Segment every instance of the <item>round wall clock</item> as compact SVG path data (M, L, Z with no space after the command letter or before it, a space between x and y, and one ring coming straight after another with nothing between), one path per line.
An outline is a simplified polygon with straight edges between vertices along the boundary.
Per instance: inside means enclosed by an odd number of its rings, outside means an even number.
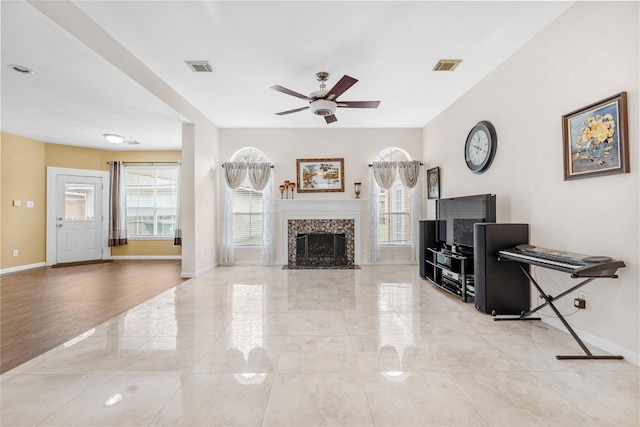
M487 121L481 121L472 128L467 137L465 147L465 160L467 165L472 172L478 174L484 173L490 167L495 155L497 148L497 135L495 129L491 123Z

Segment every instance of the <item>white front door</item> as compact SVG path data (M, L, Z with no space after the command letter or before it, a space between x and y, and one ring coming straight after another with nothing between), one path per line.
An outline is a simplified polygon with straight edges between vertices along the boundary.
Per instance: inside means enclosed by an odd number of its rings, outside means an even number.
M56 263L63 263L102 259L102 240L103 210L102 201L103 181L101 177L66 175L59 174L57 178L56 193Z

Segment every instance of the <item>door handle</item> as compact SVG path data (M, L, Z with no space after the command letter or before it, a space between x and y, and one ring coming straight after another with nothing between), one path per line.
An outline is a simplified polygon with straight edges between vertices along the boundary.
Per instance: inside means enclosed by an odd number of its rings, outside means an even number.
M57 227L63 227L63 224L57 224Z
M62 221L64 219L62 217L58 217L57 219L58 221Z

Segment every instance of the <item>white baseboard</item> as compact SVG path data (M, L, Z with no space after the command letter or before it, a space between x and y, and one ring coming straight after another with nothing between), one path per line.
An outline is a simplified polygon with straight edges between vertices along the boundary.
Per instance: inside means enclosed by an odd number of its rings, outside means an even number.
M196 272L182 272L180 276L182 278L187 278L185 279L198 277L213 269L218 267L218 263L214 263Z
M108 259L117 260L179 260L183 257L179 255L168 255L148 256L132 256L112 256Z
M261 266L278 265L282 265L280 264L266 264L259 261L235 261L231 264L228 265L233 266Z
M47 266L45 262L39 262L41 263L36 263L32 264L13 267L9 268L1 269L0 271L0 275L10 273L41 267Z
M588 344L595 346L611 354L623 356L626 361L634 365L640 366L640 355L594 335L574 328L574 330L581 340ZM555 318L547 318L543 316L542 321L568 334L568 332L559 319Z

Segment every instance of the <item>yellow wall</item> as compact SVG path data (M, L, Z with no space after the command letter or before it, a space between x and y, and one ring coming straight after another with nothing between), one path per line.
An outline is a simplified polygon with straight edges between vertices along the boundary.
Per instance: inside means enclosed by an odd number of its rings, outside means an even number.
M55 144L44 143L45 159L45 170L47 166L55 167L94 170L109 170L106 157L109 152L102 150Z
M181 151L139 151L119 152L45 143L3 132L0 139L1 182L0 211L0 269L16 267L46 262L46 171L48 166L79 169L108 170L107 161L181 161ZM129 245L112 249L112 256L180 256L181 247L174 247L172 241L162 240L129 240ZM12 200L21 200L22 207L12 207ZM34 200L34 208L26 208L27 200ZM18 257L13 257L12 253L14 249L18 249Z
M3 132L0 137L1 165L1 207L0 212L1 220L0 225L2 232L0 245L1 250L0 269L45 262L45 228L46 196L46 171L44 167L45 148L43 143ZM12 204L13 200L21 200L21 206L15 208ZM34 201L34 208L27 208L27 201ZM14 249L18 249L18 256L14 258L13 253Z
M181 247L177 246L173 246L173 240L129 240L126 246L115 247L111 248L111 255L114 256L170 256L181 256Z

